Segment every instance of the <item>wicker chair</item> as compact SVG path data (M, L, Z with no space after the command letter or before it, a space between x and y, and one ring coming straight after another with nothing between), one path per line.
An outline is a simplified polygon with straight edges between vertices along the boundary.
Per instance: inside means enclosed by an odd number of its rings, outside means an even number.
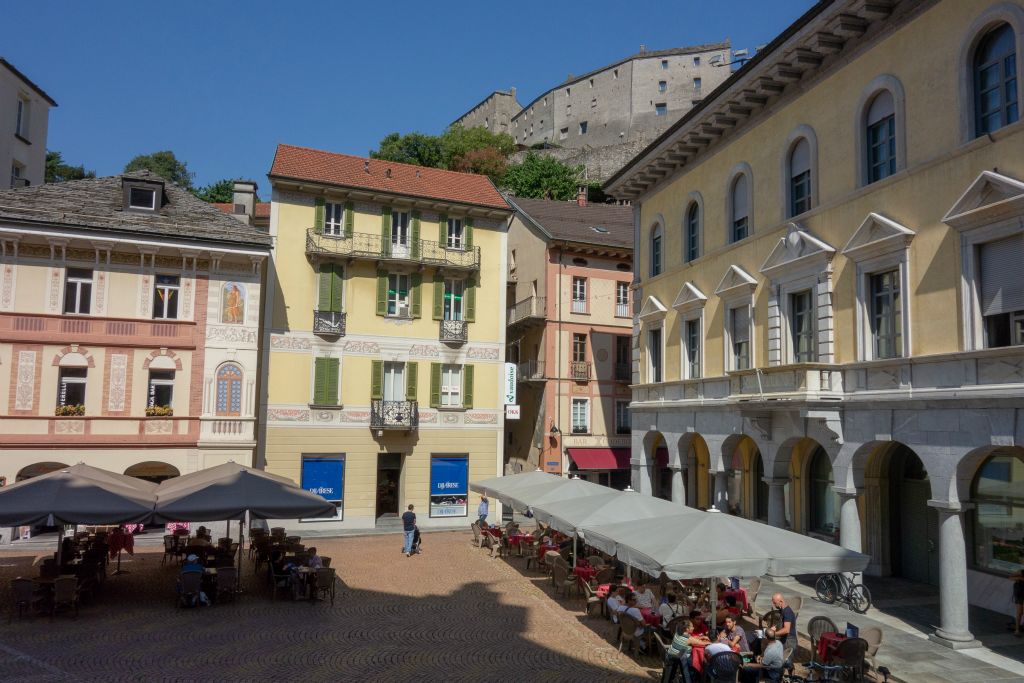
M620 653L625 646L628 653L632 654L637 650L637 636L634 634L640 625L634 618L624 612L619 615L619 622L618 643Z
M322 556L321 558L322 566L325 568L330 568L332 560L332 558L328 556Z
M164 551L161 561L161 566L165 565L168 557L174 560L178 559L180 552L176 539L173 535L163 535Z
M834 633L838 631L838 628L834 622L827 617L821 616L815 616L808 622L807 629L810 640L811 662L816 660L818 642L824 633Z
M20 577L11 580L10 583L12 598L8 621L9 623L13 620L13 616L16 610L20 619L27 611L28 613L42 601L42 597L35 594L35 588L32 580Z
M482 534L478 522L472 522L470 526L473 533L473 543L477 548L482 547Z
M552 569L556 561L556 558L561 559L560 555L554 551L547 551L544 553L543 562L540 567L545 573L549 573Z
M795 616L799 617L800 610L801 610L804 598L801 596L794 596L791 601L787 602L787 606L791 608Z
M602 608L603 602L602 598L598 597L588 582L579 582L578 586L581 586L586 600L586 616L591 616L593 607L597 606L599 610Z
M238 575L237 568L233 566L223 566L217 568L217 598L219 602L223 595L233 601L237 593L238 585Z
M860 637L866 641L868 645L865 656L873 669L877 668L875 657L880 646L883 640L883 631L877 627L869 627L860 631Z
M180 607L185 606L196 605L199 603L202 584L203 573L199 571L189 571L181 573L180 578L181 589L177 605Z
M738 680L739 673L743 666L743 662L742 658L738 653L732 652L721 652L712 656L705 666L705 674L709 683L736 683Z
M599 585L604 584L609 584L615 582L615 569L612 567L605 567L597 572L595 579L595 583Z
M51 620L58 608L65 607L73 609L75 618L78 616L78 606L79 602L78 581L76 576L60 576L54 580L54 590L50 613Z
M335 595L335 587L336 583L335 576L335 570L327 567L317 569L315 579L315 588L317 597L323 599L329 596L331 604L333 607Z
M863 681L866 667L865 659L869 644L861 637L856 638L848 638L840 642L832 658L833 663L841 664L846 667L851 675L850 680L857 681Z
M566 568L560 565L556 565L552 567L552 579L556 595L560 593L567 596L569 590L574 588L576 584L575 577L569 576Z

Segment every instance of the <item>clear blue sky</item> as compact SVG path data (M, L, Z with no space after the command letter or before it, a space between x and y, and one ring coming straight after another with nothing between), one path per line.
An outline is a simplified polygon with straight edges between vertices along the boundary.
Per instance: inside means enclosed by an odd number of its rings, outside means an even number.
M814 3L809 0L570 2L524 0L509 2L239 2L179 0L175 2L4 2L0 24L0 53L47 92L61 105L50 113L49 148L61 151L68 163L83 164L103 175L118 173L135 154L171 149L189 165L199 186L226 177L251 177L261 184L261 194L268 197L266 176L277 143L285 142L364 156L389 131L437 133L491 91L516 86L522 104L572 73L579 74L636 52L641 43L654 50L731 38L734 49L766 43Z

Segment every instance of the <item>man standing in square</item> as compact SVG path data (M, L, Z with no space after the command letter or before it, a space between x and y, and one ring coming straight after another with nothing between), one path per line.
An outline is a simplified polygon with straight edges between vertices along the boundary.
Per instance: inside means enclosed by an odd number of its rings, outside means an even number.
M411 556L414 536L416 525L416 517L413 504L409 504L408 509L402 516L404 536L404 546L403 551L407 556Z

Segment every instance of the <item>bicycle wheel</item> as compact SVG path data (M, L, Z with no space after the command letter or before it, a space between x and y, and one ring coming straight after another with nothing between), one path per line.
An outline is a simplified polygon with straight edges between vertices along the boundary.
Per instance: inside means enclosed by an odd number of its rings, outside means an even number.
M826 604L834 604L839 591L834 576L830 574L820 576L815 585L815 588L818 600Z
M853 610L860 614L866 613L871 606L871 597L870 592L867 587L862 584L856 584L851 588L850 595L850 605Z

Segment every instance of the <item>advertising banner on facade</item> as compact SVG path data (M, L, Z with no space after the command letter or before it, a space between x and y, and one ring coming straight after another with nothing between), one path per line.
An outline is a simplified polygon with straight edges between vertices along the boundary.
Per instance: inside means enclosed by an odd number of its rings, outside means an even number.
M337 516L328 519L343 519L344 463L344 458L314 458L304 457L302 461L301 482L302 488L323 498L328 501L334 503L337 509Z
M503 384L504 398L505 405L515 405L517 402L517 367L515 363L505 363L504 380Z
M466 517L468 513L468 458L464 456L445 456L431 458L431 464L430 517Z

